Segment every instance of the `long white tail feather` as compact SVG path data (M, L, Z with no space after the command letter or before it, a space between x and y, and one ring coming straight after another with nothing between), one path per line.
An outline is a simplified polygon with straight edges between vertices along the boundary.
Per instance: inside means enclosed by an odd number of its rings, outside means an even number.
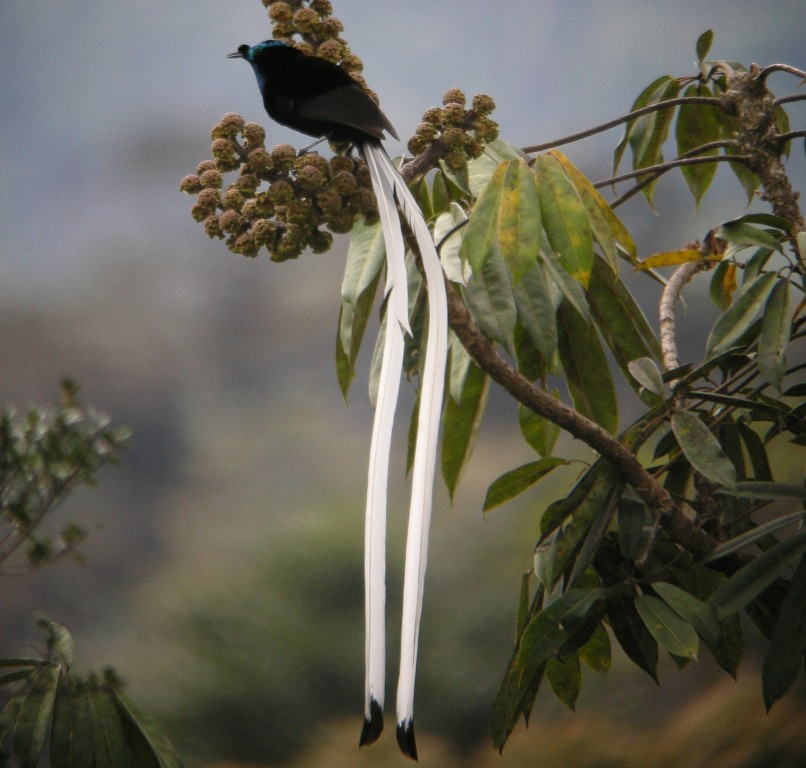
M384 174L380 172L374 153L365 150L365 154L377 202L386 248L387 274L386 287L387 299L384 346L370 449L365 526L365 660L366 666L365 689L365 730L362 734L362 743L371 743L380 733L382 715L373 711L373 701L382 714L385 688L385 577L387 497L388 471L392 435L404 353L403 330L409 330L407 283L405 260L405 247L393 194L393 188Z
M447 304L442 267L428 227L416 202L386 153L379 147L373 147L370 153L383 171L418 242L428 288L429 320L426 356L420 377L420 405L413 471L411 500L405 564L400 668L397 697L397 711L398 729L410 734L413 746L413 706L418 642L431 513L439 427L442 406L447 348Z

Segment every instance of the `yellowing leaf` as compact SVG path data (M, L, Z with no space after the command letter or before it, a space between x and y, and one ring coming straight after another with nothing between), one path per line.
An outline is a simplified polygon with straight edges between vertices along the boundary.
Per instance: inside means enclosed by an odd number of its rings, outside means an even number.
M647 258L636 265L636 269L640 270L644 270L667 266L699 261L704 258L698 249L682 249L673 251L661 252Z

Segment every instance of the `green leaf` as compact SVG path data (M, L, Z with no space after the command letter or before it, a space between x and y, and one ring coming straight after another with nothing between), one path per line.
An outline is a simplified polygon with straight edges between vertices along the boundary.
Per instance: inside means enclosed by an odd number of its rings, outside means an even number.
M652 588L667 605L682 619L693 627L702 638L708 643L714 644L719 641L720 627L711 607L686 591L667 582L657 582L652 584Z
M558 654L561 648L572 640L575 634L585 623L588 614L602 606L605 590L601 588L588 589L576 588L566 592L546 607L530 622L522 636L519 657L519 663L526 668L536 667L546 661L552 656Z
M88 698L83 681L71 675L62 675L55 703L50 745L51 768L95 768L93 734Z
M618 409L614 386L607 361L595 330L571 307L564 302L558 311L559 331L559 354L569 390L576 409L599 424L613 435L618 427Z
M631 235L604 198L590 182L570 161L567 157L557 150L553 150L549 153L560 163L576 189L585 208L594 238L601 248L607 262L613 271L617 271L617 258L619 254L626 257L634 265L637 254L637 248ZM620 245L621 249L616 248L616 242Z
M648 85L639 95L634 102L630 111L634 112L658 100L658 93L662 93L672 79L670 75L663 75L658 78ZM640 118L636 118L626 124L624 134L617 147L614 153L613 172L613 176L617 175L618 168L622 157L636 127L637 123Z
M500 753L521 714L528 723L530 712L542 681L545 664L531 670L523 669L518 662L520 640L523 631L533 617L543 608L544 588L539 585L531 602L525 611L522 608L524 601L528 599L528 573L521 580L518 632L515 646L509 660L491 711L490 724L493 743Z
M470 265L474 273L480 273L493 250L498 248L497 237L498 217L502 199L505 178L510 164L503 161L496 169L474 206L461 248L461 255Z
M183 768L183 763L176 753L168 739L158 727L152 718L142 710L130 699L120 691L113 694L115 704L119 710L127 740L132 750L135 760L145 765L152 765L156 768Z
M461 249L467 226L459 226L468 220L467 215L458 203L452 202L447 211L438 217L434 225L434 238L446 277L452 282L464 285L470 277L471 271L469 265L461 258Z
M612 656L611 645L609 636L603 624L600 623L596 628L587 643L582 646L579 651L579 658L584 662L593 670L602 674L606 674L611 666Z
M576 701L580 692L582 683L580 661L578 653L573 653L558 657L549 658L546 663L545 675L556 697L574 712Z
M698 61L701 65L703 63L710 50L714 37L714 31L709 29L702 33L699 37L696 44L696 50Z
M539 415L519 402L518 410L519 428L526 442L540 455L544 457L550 456L555 445L560 432L560 427L544 417ZM554 395L557 400L558 394L555 389Z
M760 372L763 378L780 392L783 387L783 380L786 370L785 352L789 341L792 312L789 303L789 282L781 279L774 287L768 298L763 314L759 338L757 360Z
M378 272L374 283L362 293L355 304L347 301L342 301L340 309L336 347L336 365L338 382L343 396L346 400L350 386L355 377L355 364L371 312L380 276Z
M596 327L612 353L627 382L637 391L640 387L631 374L630 362L640 358L661 359L661 350L659 342L640 308L624 284L598 255L595 258L591 277L587 291L587 298Z
M489 389L489 377L473 363L467 371L459 403L450 396L446 401L443 418L443 435L441 451L442 473L452 501L460 477L472 454L483 415L486 408Z
M644 388L650 392L660 397L663 397L663 383L660 372L654 360L648 357L642 357L637 359L631 360L628 364L628 369L633 378Z
M543 265L535 264L514 287L514 297L519 322L534 346L540 353L546 363L551 366L557 352L557 333L556 310Z
M54 705L61 666L57 664L49 664L38 669L31 675L29 685L24 693L14 726L13 739L14 752L20 768L35 768L45 746L51 725Z
M724 223L713 231L716 236L739 247L757 247L781 251L783 235L775 235L766 230L758 228L748 221L746 216L736 220Z
M537 187L544 226L550 246L558 256L563 267L569 275L584 286L587 286L593 264L593 238L585 208L575 187L571 182L557 159L548 154L538 156L536 164Z
M361 295L375 283L385 263L385 245L382 230L379 224L367 225L358 221L351 231L351 237L341 289L341 296L343 301L355 307Z
M671 426L678 443L686 458L696 470L714 482L728 488L733 488L736 482L736 472L733 465L724 453L718 441L705 424L692 411L681 411L673 414L671 418Z
M629 143L633 156L633 171L663 162L662 147L666 140L674 113L674 108L660 109L638 118L630 125ZM646 106L675 98L679 93L680 85L676 78L667 76L660 79L654 91L647 96ZM652 208L656 182L654 181L642 189L642 193Z
M90 681L87 688L87 694L89 717L92 733L95 768L115 768L121 765L129 765L131 757L129 748L127 744L120 716L112 700L112 693L95 681Z
M553 457L547 457L534 462L528 463L505 473L493 482L488 489L482 511L486 512L508 501L534 485L557 466L569 464L564 459Z
M736 264L731 261L721 261L715 269L709 284L709 294L712 301L717 308L724 312L730 306L732 299L737 287L736 280Z
M501 255L511 270L516 284L535 265L542 238L542 228L539 202L534 175L526 162L521 159L515 159L507 164L501 191L496 235Z
M556 286L562 296L587 322L592 321L585 291L580 283L574 280L563 268L554 253L550 251L544 251L540 253L541 262L546 271L547 276L551 278L551 282Z
M798 558L806 551L806 530L780 542L754 559L731 576L707 601L715 611L718 619L728 617L749 603L768 586Z
M38 618L37 625L47 633L48 637L48 647L54 651L58 656L63 666L67 669L73 666L74 654L74 643L72 637L67 628L45 616Z
M608 597L607 604L607 615L616 639L628 657L640 668L646 672L657 682L658 644L637 612L634 599L631 595L617 593Z
M520 637L528 622L529 618L530 594L530 589L531 571L527 571L522 574L520 585L518 609L518 615L516 627L516 640Z
M803 661L806 644L806 556L802 556L781 606L764 660L762 668L762 691L767 712L790 687Z
M692 626L685 621L663 601L650 595L642 594L636 598L635 603L636 610L649 631L661 646L673 655L692 659L696 659L699 646L699 642L696 632Z
M645 504L640 500L625 494L619 499L618 508L618 528L619 548L626 559L634 561L638 556L644 541L644 535L645 527L651 523L651 517Z
M687 103L680 106L676 127L676 140L679 155L683 155L701 146L719 140L720 126L717 107L710 104ZM710 185L717 171L717 162L681 166L681 172L695 200L695 207L698 206L704 194ZM691 85L686 90L683 96L712 96L711 91L704 85ZM719 150L715 148L706 152L697 153L697 157L715 156Z
M517 313L514 300L511 274L495 246L479 270L474 269L473 275L464 289L464 297L473 317L483 332L490 338L498 342L509 351L513 350L515 325L517 320Z
M706 353L709 358L721 353L738 344L762 310L778 278L775 273L765 273L756 278L748 287L743 289L741 293L729 309L717 320L706 342Z

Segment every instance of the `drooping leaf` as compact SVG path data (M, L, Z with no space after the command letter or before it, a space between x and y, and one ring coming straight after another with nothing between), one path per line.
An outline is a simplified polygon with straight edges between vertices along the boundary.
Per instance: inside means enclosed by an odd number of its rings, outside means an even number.
M629 658L640 668L646 672L657 682L658 644L636 610L634 597L620 592L609 596L607 600L607 615L617 641Z
M806 556L801 556L801 560L794 574L786 595L783 600L765 656L762 668L762 689L765 705L768 711L777 700L790 688L799 669L803 663L806 646Z
M667 582L654 582L652 587L662 600L686 622L691 625L706 642L713 644L719 642L720 629L719 624L713 611L710 606L684 590Z
M720 126L718 114L719 108L710 104L687 103L680 106L676 127L676 140L679 155L683 155L701 146L718 140L720 133ZM695 207L698 205L711 183L716 173L717 162L681 166L681 172L695 200ZM704 85L689 85L684 93L685 97L700 96L712 96L710 89ZM697 157L714 156L719 150L715 148L704 152L697 153Z
M789 282L781 279L771 291L764 310L759 337L757 360L760 372L763 378L780 392L783 387L783 380L786 369L785 352L789 341L792 312L789 305Z
M672 78L668 75L662 75L647 86L639 95L635 100L630 111L633 112L658 101L658 94L662 94ZM617 175L618 169L624 152L630 141L632 135L636 128L636 124L640 118L635 118L626 124L624 133L614 153L613 170L613 176Z
M443 435L441 451L441 462L443 476L452 501L460 477L472 454L478 432L486 406L489 390L489 376L474 364L467 371L459 403L450 396L446 401L443 418Z
M341 291L342 300L355 307L360 297L375 281L382 270L385 263L385 247L381 224L367 225L358 221L351 231L351 239L348 251Z
M650 595L642 594L635 599L635 608L649 631L661 646L670 653L676 656L696 659L699 646L699 640L693 627L685 621L663 601Z
M183 763L173 748L169 740L156 724L152 718L124 694L118 691L114 693L114 702L120 713L127 740L132 750L135 761L139 761L144 765L152 765L156 768L183 768Z
M678 411L672 415L671 426L679 446L688 460L695 469L717 484L730 488L736 484L736 472L733 465L723 451L718 441L705 424L692 411Z
M45 747L52 722L53 711L61 665L57 664L49 664L38 669L31 676L14 724L13 739L14 753L20 768L35 768Z
M725 311L731 304L732 298L738 287L736 277L737 268L735 263L731 261L722 261L717 266L713 273L709 286L709 294L713 302L718 309Z
M560 163L576 189L585 207L592 232L609 266L616 272L618 266L616 258L619 254L626 256L630 263L635 264L637 249L633 238L607 202L593 185L570 161L565 155L555 149L549 153ZM620 249L616 247L616 243L620 245Z
M550 456L560 433L560 427L522 404L519 404L518 410L519 426L521 433L528 444L540 455L544 457ZM558 398L556 389L553 397Z
M749 458L753 471L753 475L756 481L772 481L772 473L764 443L757 433L748 425L740 422L738 426L739 433Z
M546 363L550 365L555 357L557 349L557 337L556 310L543 265L535 264L514 287L514 296L519 322L532 343L540 353Z
M612 656L611 645L609 636L603 624L600 623L594 631L589 640L579 649L579 657L584 662L592 669L597 672L602 674L606 674L611 666Z
M437 218L434 225L434 238L446 277L452 282L462 285L466 284L471 272L469 265L461 257L461 248L466 230L464 222L468 221L467 215L459 204L452 202L446 211Z
M657 253L644 259L636 265L636 269L641 270L647 270L656 268L693 262L698 262L703 260L703 256L699 249L682 249L678 250Z
M637 118L631 125L629 136L629 143L633 156L633 171L663 162L662 147L666 140L674 113L674 108L663 108ZM659 79L657 87L647 96L646 105L655 104L677 97L681 85L676 78L667 76ZM640 190L652 208L655 183L654 181Z
M778 278L774 273L766 273L761 275L747 287L743 289L730 308L717 320L706 342L706 353L708 357L712 357L725 351L739 343L743 335L747 332L762 310Z
M474 268L472 276L464 290L464 297L473 317L483 332L490 338L498 342L508 351L512 351L514 340L514 331L517 319L517 313L513 294L512 277L509 269L504 262L495 245L487 256L480 271Z
M654 360L648 357L635 358L628 363L628 369L633 378L637 381L640 386L659 397L663 397L663 383L660 372Z
M539 200L533 173L525 161L516 158L507 164L500 197L496 235L500 253L512 272L515 285L535 265L542 238L542 229Z
M625 493L619 500L617 514L619 547L623 556L629 560L636 560L644 542L644 534L646 526L651 523L651 517L645 504L639 499Z
M52 768L95 768L93 734L88 699L83 681L72 675L63 675L59 682L58 692L55 703L50 743L50 756Z
M87 690L89 717L93 738L94 759L96 768L115 768L121 765L129 765L131 760L131 752L125 737L121 717L112 700L113 693L96 681L90 681ZM150 768L154 763L144 762L142 764Z
M605 591L601 588L588 589L576 588L566 592L542 610L528 625L522 636L519 655L519 663L526 668L536 667L546 661L550 657L559 653L561 648L573 639L575 633L583 627L589 614L602 608Z
M557 466L569 464L564 459L553 457L547 457L537 461L528 463L505 473L493 482L488 489L482 511L486 512L508 501L531 487Z
M491 733L494 746L501 752L510 734L521 716L527 721L544 675L545 663L533 669L524 669L519 663L519 645L523 630L531 619L542 609L544 594L543 586L538 586L530 605L523 615L520 609L518 624L520 630L492 708L490 720ZM521 603L523 602L524 586L524 578L521 582Z
M569 275L584 286L587 286L593 262L593 238L585 208L576 189L555 157L547 153L537 157L536 168L537 188L546 236L551 247L558 256L563 267Z
M37 624L40 628L44 630L48 636L48 646L58 657L59 661L65 669L69 669L73 665L74 655L74 643L71 635L67 628L47 617L43 616L38 619Z
M659 342L640 308L625 285L613 271L605 264L604 260L596 255L587 291L588 300L592 315L598 330L614 357L627 382L637 391L639 386L630 373L630 362L640 358L661 359L661 350Z
M613 435L618 426L618 408L613 382L604 352L595 330L571 307L564 302L558 312L559 352L568 387L576 409L599 424Z
M749 214L724 223L713 231L715 236L735 245L745 247L750 247L754 246L766 249L782 251L782 241L789 235L788 227L784 225L775 227L781 231L776 233L761 228L755 224L769 225L767 220L758 218L760 214ZM774 216L774 220L779 218Z
M552 657L547 660L545 671L546 677L557 698L573 711L575 710L575 704L581 689L582 682L580 662L578 653L571 653L558 657Z
M588 323L591 319L586 294L581 284L572 278L561 265L556 255L550 251L544 251L540 253L541 262L545 269L549 282L557 288L562 296Z
M340 309L336 347L336 359L337 377L342 394L346 401L350 385L355 377L355 364L371 312L380 276L378 272L374 283L360 295L355 305L350 302L342 301Z
M498 218L504 186L504 181L509 164L503 161L496 169L483 191L477 200L467 227L461 250L461 255L470 265L474 273L480 273L493 250L498 248L497 239Z
M806 551L806 530L785 539L755 558L735 573L709 598L708 602L715 611L718 619L727 617L739 610L757 596Z

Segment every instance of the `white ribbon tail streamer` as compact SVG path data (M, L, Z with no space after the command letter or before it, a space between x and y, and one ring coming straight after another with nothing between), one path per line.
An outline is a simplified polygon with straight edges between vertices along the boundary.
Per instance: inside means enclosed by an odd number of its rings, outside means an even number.
M382 733L385 677L385 565L388 468L394 419L404 352L403 329L409 330L405 248L391 184L380 171L372 147L362 147L369 169L377 202L387 253L387 294L385 339L370 450L365 527L365 620L366 624L365 655L366 670L364 722L359 742L361 746L373 743Z
M428 331L425 361L420 374L420 401L407 540L404 581L400 668L397 695L397 740L403 753L416 760L417 754L413 722L413 709L419 630L422 607L438 439L443 396L447 348L447 301L442 266L430 232L415 199L383 149L378 146L371 153L384 173L417 240L427 283L428 297Z

